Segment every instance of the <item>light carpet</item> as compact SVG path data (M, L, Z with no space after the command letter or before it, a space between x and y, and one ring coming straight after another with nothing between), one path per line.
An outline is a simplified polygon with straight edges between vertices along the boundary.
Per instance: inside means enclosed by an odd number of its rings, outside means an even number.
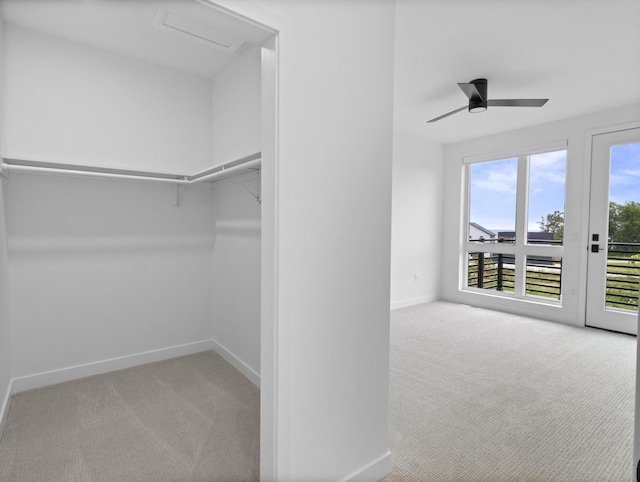
M7 482L127 482L255 481L259 479L259 390L233 367L212 351L196 354L86 378L17 394L12 398L7 423L0 444L0 481Z
M474 482L478 481L583 482L631 481L632 473L636 341L634 337L592 329L575 327L443 302L434 302L392 312L391 338L390 446L395 467L384 482Z

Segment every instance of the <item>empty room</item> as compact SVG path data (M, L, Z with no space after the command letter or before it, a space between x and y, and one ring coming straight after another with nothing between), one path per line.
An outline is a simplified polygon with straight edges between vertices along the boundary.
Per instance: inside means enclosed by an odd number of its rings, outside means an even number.
M390 449L394 457L394 471L388 480L629 481L635 473L633 451L636 351L640 245L640 176L640 34L635 27L640 17L638 2L401 2L396 3L392 265L391 270L391 382Z
M640 263L640 6L636 0L568 2L458 0L0 0L0 481L365 481L406 482L488 481L611 482L636 480L636 373Z

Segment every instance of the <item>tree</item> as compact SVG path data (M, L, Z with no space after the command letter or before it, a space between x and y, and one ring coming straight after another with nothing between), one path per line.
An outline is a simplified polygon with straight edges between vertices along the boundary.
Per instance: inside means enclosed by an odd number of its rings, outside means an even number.
M556 210L552 213L542 216L540 221L538 221L541 231L553 234L553 240L559 240L563 239L564 223L564 213Z
M628 201L623 204L612 202L609 203L609 232L608 234L610 242L640 243L640 202Z
M609 203L609 215L608 238L609 242L630 243L640 243L640 202L632 201L628 201L623 204L612 202ZM563 238L564 222L564 213L559 211L555 211L542 217L538 224L542 232L553 233L553 238L557 240Z

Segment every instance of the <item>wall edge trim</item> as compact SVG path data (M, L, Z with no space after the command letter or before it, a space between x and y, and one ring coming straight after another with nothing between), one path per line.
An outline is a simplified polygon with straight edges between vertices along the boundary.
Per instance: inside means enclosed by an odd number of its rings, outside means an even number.
M375 459L354 472L348 476L340 480L340 482L371 482L378 481L390 473L392 469L392 455L390 451L386 451L383 455Z
M211 340L213 346L213 350L240 372L258 388L260 388L260 375L248 365L232 352L225 347L220 343L214 339Z
M211 339L200 341L143 352L110 359L93 362L34 374L15 378L12 379L12 394L59 383L145 364L210 350L216 350Z
M390 307L391 311L406 307L412 306L430 302L435 301L439 298L434 295L423 296L391 302Z
M2 404L0 407L0 437L2 436L8 415L9 410L9 406L11 399L13 387L13 380L10 378L7 388L6 392L2 400Z

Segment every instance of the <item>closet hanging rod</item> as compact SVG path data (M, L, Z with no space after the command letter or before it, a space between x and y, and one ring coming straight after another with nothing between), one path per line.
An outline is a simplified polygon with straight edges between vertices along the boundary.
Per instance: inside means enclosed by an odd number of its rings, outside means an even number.
M176 174L154 172L112 168L82 165L29 160L25 159L5 158L3 163L11 169L12 166L21 167L29 167L47 169L51 169L62 172L73 171L84 173L90 173L114 175L122 176L123 175L128 176L174 180L183 180L188 176Z
M250 155L239 159L215 166L188 177L190 181L199 181L208 176L222 172L227 172L231 169L237 166L248 167L249 162L250 164L255 165L252 161L258 161L257 164L261 159L261 151Z
M3 159L1 171L21 173L44 173L51 174L106 178L155 182L168 183L180 185L192 184L205 181L209 181L223 175L243 169L257 167L261 162L261 153L259 152L240 159L216 166L191 176L172 174L97 167L93 166L54 163L8 158Z
M238 164L231 167L216 171L201 177L191 176L189 179L189 183L195 183L207 181L211 180L217 177L243 169L251 168L259 166L261 163L261 159L257 158L259 159L246 162L242 164Z
M41 173L87 177L95 177L128 180L144 181L177 184L188 184L191 182L186 179L156 177L152 176L132 175L111 173L107 173L96 171L89 171L69 169L50 168L9 164L3 164L8 172L23 173Z

